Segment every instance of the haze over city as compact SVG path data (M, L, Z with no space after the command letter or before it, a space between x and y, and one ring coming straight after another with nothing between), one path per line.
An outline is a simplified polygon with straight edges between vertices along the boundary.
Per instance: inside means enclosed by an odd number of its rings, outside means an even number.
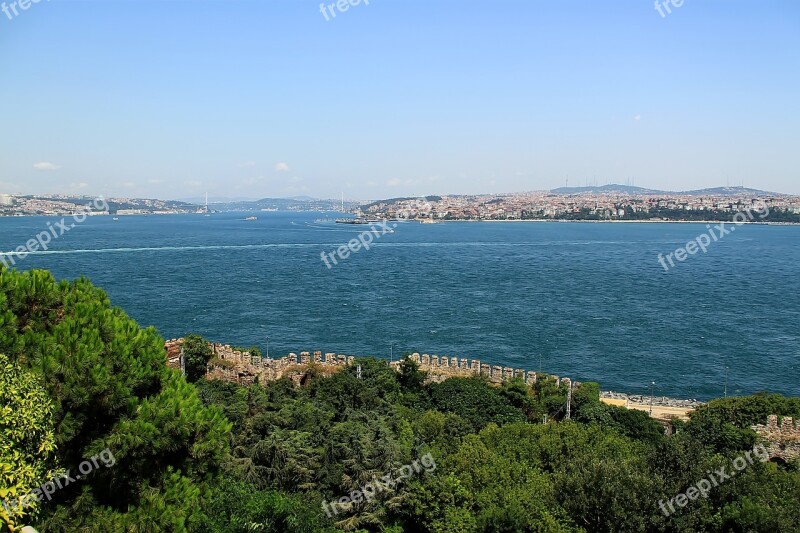
M136 2L41 2L11 18L0 14L2 128L0 132L0 193L53 193L162 198L233 197L245 198L301 196L360 200L429 194L472 194L540 190L591 183L628 183L660 190L686 190L730 184L798 195L800 95L800 4L795 2L689 1L663 17L649 0L602 2L446 2L373 0L337 13L321 12L319 2L300 0L288 2L200 2L187 11L182 2L148 2L145 10Z

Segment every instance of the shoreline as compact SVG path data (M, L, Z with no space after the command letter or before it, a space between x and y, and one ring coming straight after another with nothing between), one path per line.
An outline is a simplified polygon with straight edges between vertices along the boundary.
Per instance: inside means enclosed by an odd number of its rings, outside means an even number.
M693 409L709 403L695 399L682 399L664 396L652 396L652 406L678 408L688 408ZM645 394L630 394L613 391L601 391L600 395L601 399L617 400L626 402L637 405L645 405L649 406L651 397Z
M476 220L474 219L440 219L434 223L470 222L515 223L586 223L609 224L701 224L726 223L736 224L730 220L711 220L701 221L667 220L587 220L583 219L579 220L565 219L511 219L507 220L495 219ZM782 226L800 226L800 222L746 222L741 225Z
M279 370L304 365L326 365L334 367L348 366L356 363L359 357L366 358L373 357L398 370L402 358L394 361L381 356L356 356L340 354L335 352L312 351L292 352L287 355L264 359L263 355L253 356L251 352L238 349L231 345L206 340L215 359L229 362L225 367L229 369L236 367L240 375L244 373L254 376L261 375L266 368ZM419 369L434 377L433 381L439 382L449 378L484 376L494 383L499 384L510 379L521 378L529 385L536 384L537 377L556 378L557 384L566 383L574 383L577 387L583 382L550 373L511 368L489 363L483 360L431 355L415 352L406 356L417 364ZM626 393L601 389L599 396L609 404L633 408L644 406L681 410L685 413L707 403L695 398L676 398L663 395L654 396L638 393ZM165 339L164 346L169 367L181 368L182 346L185 338ZM282 376L276 375L271 376L276 379Z
M705 403L695 399L685 400L667 397L652 397L640 394L632 395L610 391L601 391L600 396L601 403L612 406L641 411L645 412L652 418L663 422L667 422L675 418L685 421L690 420L690 414Z
M491 223L584 223L607 224L693 224L736 223L730 220L608 220L572 219L435 219L432 223L425 219L406 219L405 221L428 225L429 224L463 222L478 223L482 222ZM202 213L190 212L155 212L130 214L95 213L91 216L118 216L133 217L140 216L197 215ZM64 213L62 214L0 214L0 219L7 218L30 218L35 217L48 218L73 215L75 213ZM741 225L782 226L800 226L800 222L763 222L745 222ZM277 213L312 213L317 214L326 212L323 211L280 211ZM225 211L217 214L229 214L254 213L254 211ZM383 220L395 220L387 218Z

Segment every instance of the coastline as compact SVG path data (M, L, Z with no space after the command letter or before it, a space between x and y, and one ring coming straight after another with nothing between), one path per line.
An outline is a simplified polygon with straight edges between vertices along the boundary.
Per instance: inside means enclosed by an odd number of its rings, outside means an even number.
M729 220L685 221L681 220L590 220L582 219L578 220L568 219L510 219L506 220L496 219L440 219L434 223L468 222L517 223L586 223L609 224L702 224L725 223L734 223ZM800 222L747 222L741 225L781 226L800 226Z
M666 421L674 417L685 421L689 420L690 413L706 403L693 399L685 400L662 396L650 396L638 394L632 395L611 391L600 391L600 401L608 405L647 412L653 418Z
M268 358L228 345L205 340L212 355L207 368L206 378L227 380L242 385L265 383L288 377L300 383L304 371L297 371L305 367L318 367L335 373L345 367L358 364L358 357L331 352L313 351L293 352L281 357ZM581 382L572 379L551 374L495 365L482 360L422 354L415 352L406 356L418 365L419 369L427 374L427 381L440 382L450 378L463 378L483 376L491 383L499 386L508 380L521 379L529 386L534 386L540 378L555 379L557 386L579 387ZM620 407L648 411L653 418L667 419L673 416L686 419L691 411L706 403L696 399L683 399L665 396L652 396L601 390L599 396L603 403ZM183 371L183 345L185 338L166 339L164 345L167 364L171 368ZM380 356L372 356L398 371L400 367L400 360L392 361Z
M652 396L652 406L684 408L696 408L707 403L696 399L682 399L663 396ZM630 394L613 391L601 391L600 396L602 398L625 401L634 404L645 404L650 405L651 397L645 394Z
M425 219L407 219L406 222L416 222L422 224L430 224L464 222L477 223L481 222L494 223L585 223L608 224L698 224L735 223L729 220L609 220L573 219L435 219L432 223ZM183 212L153 211L153 212L129 214L116 214L108 212L102 213L92 213L92 216L126 216L124 217L167 215L197 215L202 213L192 212ZM58 214L0 214L0 218L19 218L72 216L74 212L66 212ZM800 226L800 222L763 222L745 222L741 225L782 226ZM321 211L283 211L283 213L324 213ZM252 213L249 211L222 211L218 214Z

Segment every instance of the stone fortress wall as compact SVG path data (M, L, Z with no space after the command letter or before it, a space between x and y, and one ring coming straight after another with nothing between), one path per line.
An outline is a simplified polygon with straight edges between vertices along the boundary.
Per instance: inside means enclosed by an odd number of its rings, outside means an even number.
M209 343L213 355L207 366L206 378L224 380L246 386L256 382L264 384L287 377L300 384L307 375L312 365L323 375L331 375L354 363L356 357L333 353L311 352L291 353L287 356L275 359L255 356L248 352L238 351L228 345ZM452 377L486 376L489 382L497 384L516 378L521 378L531 387L540 379L554 379L557 386L562 384L576 388L581 384L577 381L520 369L491 365L480 360L415 353L409 357L419 364L419 369L427 373L427 381L440 382ZM800 457L800 420L795 421L792 417L784 417L779 421L778 415L769 415L766 425L758 425L751 428L766 442L770 457L790 461ZM168 366L185 371L181 348L183 339L173 339L165 342ZM399 372L400 361L393 361L389 365ZM703 403L692 400L694 408Z
M490 382L498 384L519 377L529 385L534 385L540 377L548 377L544 374L540 374L536 372L489 364L476 359L470 360L463 358L414 353L409 357L420 365L420 370L427 372L429 381L440 382L452 377L486 376ZM548 376L552 379L555 379L556 385L572 383L571 378L561 378L557 376ZM399 367L399 361L392 364ZM577 386L578 382L574 382L572 386Z
M311 352L291 353L287 356L275 359L255 356L250 353L236 350L228 345L209 343L213 355L206 372L207 379L221 379L243 385L248 385L254 382L265 383L287 377L300 381L312 363L324 374L336 373L343 368L354 363L356 357L333 353ZM489 382L498 384L514 378L521 378L529 385L533 385L542 377L554 378L557 385L580 385L569 378L562 378L514 368L488 364L476 359L471 359L415 353L409 357L419 364L419 369L428 373L428 381L440 382L452 377L486 376ZM172 339L165 342L168 364L172 368L184 370L181 352L182 339ZM400 361L393 361L389 366L399 371Z
M779 425L779 418L776 414L768 416L766 425L760 425L752 426L752 429L763 439L769 443L767 447L771 458L779 458L788 462L800 457L800 420L796 421L791 417L783 417Z

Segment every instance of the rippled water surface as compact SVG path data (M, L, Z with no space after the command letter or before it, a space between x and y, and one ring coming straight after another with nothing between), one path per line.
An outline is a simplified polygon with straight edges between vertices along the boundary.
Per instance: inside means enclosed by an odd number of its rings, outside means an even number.
M730 367L728 391L734 395L767 390L800 395L800 289L800 227L745 226L666 273L658 262L658 253L667 254L708 230L701 224L492 223L398 224L395 231L378 237L370 250L361 250L328 271L320 256L357 236L367 228L314 221L322 215L306 213L261 213L254 222L239 214L91 218L53 242L50 250L18 259L19 269L46 268L62 279L86 275L142 325L154 325L167 338L196 331L213 340L240 345L269 347L271 355L317 350L386 357L408 351L482 359L487 362L601 382L603 388L644 394L654 380L659 394L703 399L723 395L726 367ZM0 218L0 250L9 251L27 242L54 218Z

